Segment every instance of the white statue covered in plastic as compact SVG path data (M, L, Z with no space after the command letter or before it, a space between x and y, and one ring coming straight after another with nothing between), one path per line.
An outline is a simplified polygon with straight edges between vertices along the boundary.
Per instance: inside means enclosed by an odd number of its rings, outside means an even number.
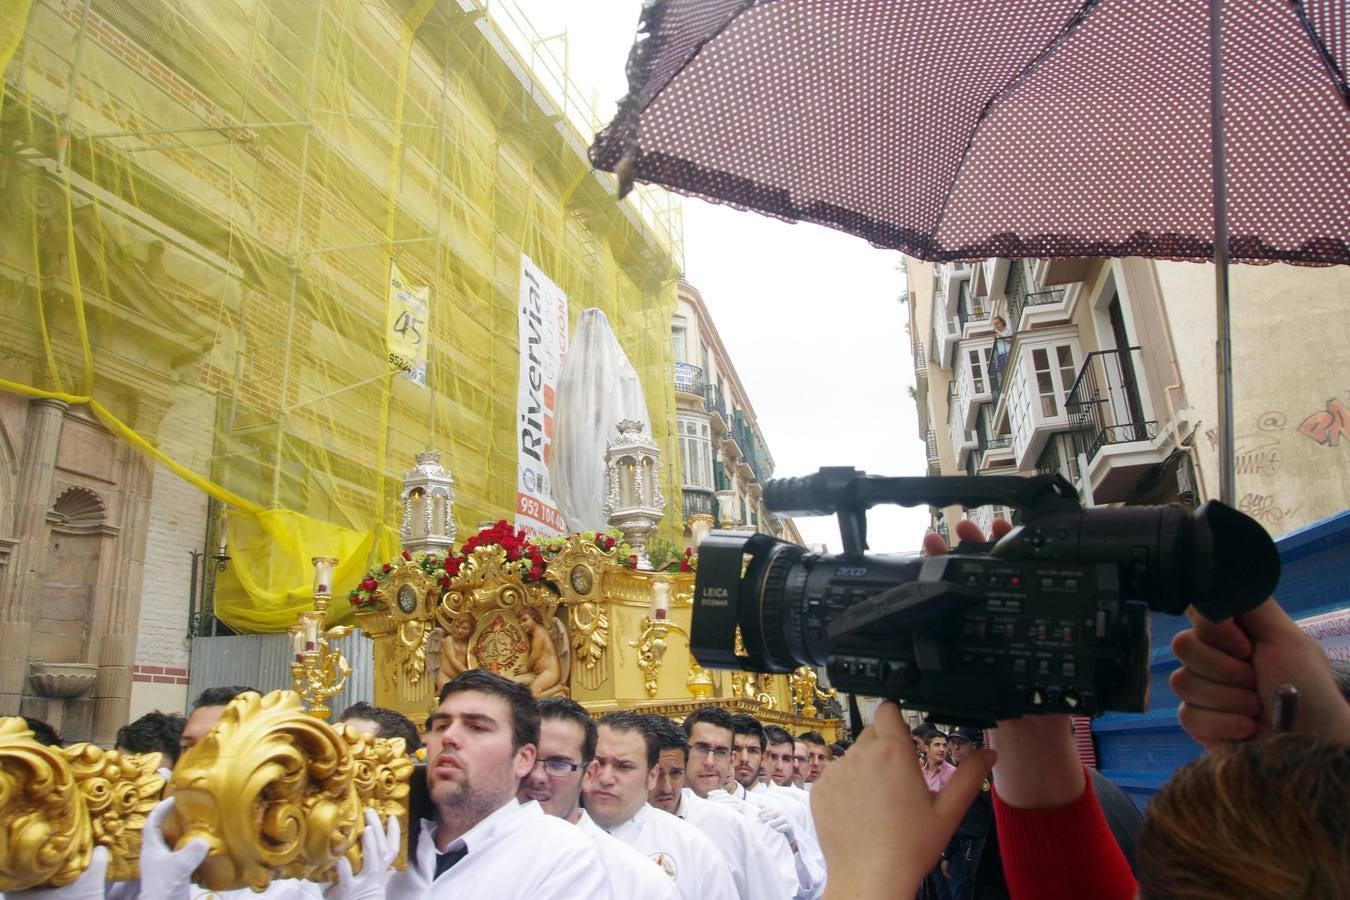
M595 307L582 311L559 375L555 438L549 467L553 497L563 515L569 532L606 529L607 523L604 508L606 488L604 464L607 443L619 421L627 418L649 423L646 399L636 371L620 346L603 312Z

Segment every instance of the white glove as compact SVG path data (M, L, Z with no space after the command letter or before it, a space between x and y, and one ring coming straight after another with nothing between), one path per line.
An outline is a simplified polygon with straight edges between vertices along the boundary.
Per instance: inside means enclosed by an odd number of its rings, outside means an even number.
M62 887L50 888L35 888L23 891L11 892L4 895L12 900L103 900L104 895L106 871L109 858L107 847L97 846L92 851L89 865L75 881Z
M408 860L408 865L403 872L392 872L387 888L387 896L391 898L421 898L427 894L436 876L436 850L434 832L429 833L424 829L418 836L415 855ZM410 827L419 827L415 820Z
M779 810L761 806L758 812L760 819L776 831L783 835L789 844L795 847L797 842L794 830L787 816Z
M171 850L163 835L163 823L174 807L174 798L170 797L157 804L147 817L143 828L140 861L140 900L189 900L191 876L209 855L209 844L203 839L194 839L179 850Z
M400 851L401 831L397 817L390 815L387 820L387 830L382 829L379 816L374 810L366 809L365 814L365 827L361 835L362 869L358 875L353 875L350 862L344 857L336 862L337 881L324 890L324 896L330 900L384 900L391 866Z

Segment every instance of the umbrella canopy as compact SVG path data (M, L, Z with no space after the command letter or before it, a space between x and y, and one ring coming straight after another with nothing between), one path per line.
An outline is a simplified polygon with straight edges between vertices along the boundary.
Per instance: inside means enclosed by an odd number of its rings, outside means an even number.
M1221 4L1222 64L1211 73L1211 2L1197 0L648 0L629 64L630 93L591 150L596 166L692 195L852 232L874 243L932 261L1000 257L1138 256L1215 260L1216 192L1227 199L1229 256L1245 262L1350 263L1350 96L1345 77L1350 34L1346 0L1227 0ZM1216 75L1224 85L1217 117L1210 103ZM1227 160L1215 167L1215 125Z

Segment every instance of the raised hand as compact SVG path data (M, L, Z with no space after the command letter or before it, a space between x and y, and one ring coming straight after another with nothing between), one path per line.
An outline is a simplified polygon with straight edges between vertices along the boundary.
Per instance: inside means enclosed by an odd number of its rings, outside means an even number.
M912 736L894 703L881 704L872 723L844 757L828 766L810 794L811 809L829 873L825 896L829 900L914 896L927 873L931 871L991 769L996 755L991 751L980 751L967 758L941 792L931 793L914 759Z
M329 900L382 900L385 896L392 863L397 858L401 845L402 834L398 819L394 816L388 816L386 827L382 828L378 814L369 808L365 812L365 827L361 834L362 866L360 873L354 875L350 864L344 856L336 863L337 881L325 890L324 895Z

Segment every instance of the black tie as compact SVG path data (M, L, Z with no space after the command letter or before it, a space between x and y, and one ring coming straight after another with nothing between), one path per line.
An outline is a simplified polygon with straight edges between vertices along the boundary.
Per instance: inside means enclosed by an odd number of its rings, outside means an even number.
M468 851L467 846L459 846L461 847L448 849L446 852L437 854L435 869L435 878L439 876L454 866L466 856Z

